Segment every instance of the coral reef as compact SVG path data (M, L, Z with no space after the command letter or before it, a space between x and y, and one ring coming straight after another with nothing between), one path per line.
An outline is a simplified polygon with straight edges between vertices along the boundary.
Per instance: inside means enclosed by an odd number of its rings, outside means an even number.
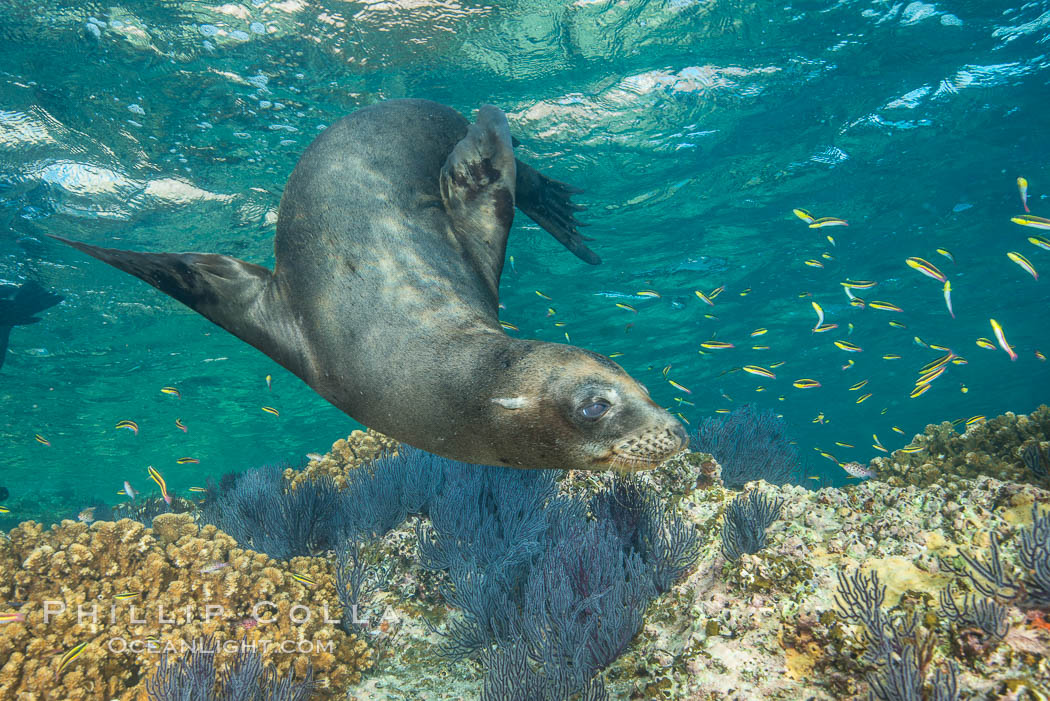
M956 478L972 479L984 475L1003 481L1026 482L1050 489L1050 474L1042 470L1046 461L1032 459L1033 452L1047 456L1050 452L1050 407L1043 405L1029 415L1006 414L983 421L974 421L961 435L952 423L944 422L938 425L930 425L911 442L921 450L909 454L898 450L888 457L877 457L871 463L877 477L895 486L913 485L924 487Z
M164 514L156 518L152 530L133 520L87 524L66 520L47 531L33 521L20 524L0 544L0 600L16 606L20 618L0 625L0 698L60 698L70 701L137 697L159 665L162 651L180 655L182 646L209 634L222 641L242 640L259 644L260 659L279 675L304 677L311 663L319 683L318 694L322 699L355 683L372 662L368 644L325 620L321 604L328 603L335 619L338 604L329 562L315 558L298 558L286 564L238 546L234 539L209 525L199 529L189 514ZM81 654L60 670L62 653L86 642ZM224 666L233 656L223 647L216 661ZM292 574L307 578L312 584L306 585ZM254 612L256 602L269 602Z
M420 698L544 699L781 699L883 698L923 700L1046 697L1050 688L1050 574L1050 495L1030 472L1031 446L1045 450L1045 409L1030 417L1008 415L973 425L962 435L931 426L946 452L912 453L939 471L935 481L910 484L897 454L882 461L880 477L841 489L749 482L741 492L721 486L722 466L708 454L683 453L656 470L632 477L467 466L403 447L376 460L354 462L359 434L340 446L341 454L310 462L343 467L268 477L274 491L285 495L319 486L336 497L329 525L340 524L334 557L293 557L285 563L246 549L211 524L200 528L189 514L162 514L147 528L134 522L63 523L49 531L25 522L0 544L0 597L10 609L0 619L0 698L41 697L49 691L68 699L142 698L162 655L111 653L102 645L112 637L157 634L156 645L211 636L224 640L269 638L335 644L329 654L287 654L263 650L258 662L284 678L302 679L312 664L322 698L347 694L357 701ZM172 608L215 602L227 605L227 616L208 621L176 611L173 624L137 629L120 616L132 603L151 604L170 600ZM43 624L41 606L45 600L117 608L117 619L77 623L75 615ZM964 475L950 447L979 454L1017 479ZM725 547L723 535L742 526L738 511L754 507L754 539L765 547ZM330 622L288 623L286 615L295 603L330 604ZM275 603L277 621L249 626L245 602L259 596ZM235 669L236 651L219 652L216 669ZM88 645L63 668L68 651L84 641ZM243 476L227 480L222 490L236 489ZM186 651L167 649L171 661ZM315 539L310 552L328 549Z

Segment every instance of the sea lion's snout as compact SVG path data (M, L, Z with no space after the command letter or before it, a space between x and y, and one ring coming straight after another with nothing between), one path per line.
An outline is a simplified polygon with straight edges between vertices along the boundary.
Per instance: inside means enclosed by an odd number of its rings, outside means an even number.
M688 436L683 426L663 411L670 423L665 427L652 427L625 438L614 445L609 454L600 461L604 466L616 469L635 470L642 470L651 468L685 449L688 444Z

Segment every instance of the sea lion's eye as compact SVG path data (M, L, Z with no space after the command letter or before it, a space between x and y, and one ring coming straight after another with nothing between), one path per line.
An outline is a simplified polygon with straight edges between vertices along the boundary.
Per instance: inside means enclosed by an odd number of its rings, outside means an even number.
M610 408L610 404L604 401L596 401L588 405L583 406L580 410L580 414L586 419L591 420L595 420L601 417Z

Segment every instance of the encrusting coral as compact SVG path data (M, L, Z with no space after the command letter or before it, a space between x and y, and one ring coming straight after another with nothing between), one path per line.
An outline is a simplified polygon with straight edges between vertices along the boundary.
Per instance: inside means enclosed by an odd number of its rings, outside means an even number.
M321 558L295 558L286 565L259 553L239 548L234 539L210 525L199 529L190 514L167 514L156 517L152 529L129 519L88 525L67 520L47 530L31 520L18 525L0 545L0 598L6 609L16 604L20 619L0 624L0 698L60 698L68 701L144 698L145 683L157 669L162 651L178 656L195 640L211 634L219 640L256 644L264 662L284 676L293 668L300 679L311 663L318 683L318 699L331 696L358 682L362 671L372 666L368 644L338 628L339 609L329 562ZM60 669L64 653L85 642L82 653ZM223 666L237 651L222 647L217 662Z
M1035 471L1026 464L1023 453L1032 446L1045 456L1050 448L1050 407L1043 405L1029 415L1017 415L1011 412L983 421L976 421L960 434L950 422L927 426L925 432L916 436L912 444L922 449L912 453L897 451L889 457L877 457L871 463L877 479L887 480L893 486L927 486L955 477L971 479L984 475L1003 481L1031 483L1045 488L1050 486L1050 473L1039 474L1044 462L1034 462Z
M345 439L340 438L332 445L331 451L317 459L311 459L301 470L285 469L285 477L290 480L291 487L295 489L301 482L312 480L324 475L331 477L339 488L346 487L346 473L383 455L395 453L399 444L396 440L370 429L366 431L355 430Z

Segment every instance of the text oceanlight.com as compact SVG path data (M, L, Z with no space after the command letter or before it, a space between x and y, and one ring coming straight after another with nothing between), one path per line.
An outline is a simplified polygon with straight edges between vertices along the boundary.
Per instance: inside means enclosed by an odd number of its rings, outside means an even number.
M114 654L155 654L182 655L188 653L214 654L220 652L231 653L258 652L262 654L269 653L307 655L322 653L334 653L336 643L332 640L322 641L300 640L279 640L263 639L250 641L246 639L224 640L206 646L197 641L187 641L179 639L163 642L146 639L130 639L122 637L114 637L109 639L106 645L108 651Z

